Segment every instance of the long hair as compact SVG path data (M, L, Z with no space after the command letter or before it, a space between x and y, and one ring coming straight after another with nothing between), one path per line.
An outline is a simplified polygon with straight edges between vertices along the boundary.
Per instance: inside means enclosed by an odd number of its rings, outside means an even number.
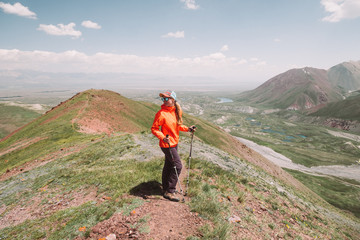
M178 125L181 125L183 123L182 116L182 110L180 105L176 100L175 102L175 110L177 122Z

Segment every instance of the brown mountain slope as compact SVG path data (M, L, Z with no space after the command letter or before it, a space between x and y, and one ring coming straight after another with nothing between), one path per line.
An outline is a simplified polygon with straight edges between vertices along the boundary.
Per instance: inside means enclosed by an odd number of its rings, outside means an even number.
M240 96L240 100L273 108L292 109L296 110L312 108L324 104L341 99L341 95L337 89L332 87L330 83L327 79L327 71L325 70L306 67L301 69L293 69L278 75L272 78L254 90L246 92Z
M150 116L152 116L153 111L147 107L150 105L148 105L133 101L124 97L117 93L105 90L96 90L92 89L81 93L79 93L67 101L61 104L48 113L52 114L53 111L57 112L54 116L41 123L42 124L52 121L65 114L73 108L77 108L77 114L72 118L71 122L80 132L89 133L105 133L109 134L113 132L125 132L132 133L141 131L146 129L144 125L151 124ZM81 97L84 96L82 101L72 104L73 100Z

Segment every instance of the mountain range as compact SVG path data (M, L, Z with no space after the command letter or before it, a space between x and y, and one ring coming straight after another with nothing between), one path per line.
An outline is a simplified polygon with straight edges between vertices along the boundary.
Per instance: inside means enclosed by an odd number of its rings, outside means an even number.
M329 103L341 101L345 99L350 94L360 89L360 62L345 62L332 67L328 70L319 69L307 67L299 69L292 69L276 76L270 79L255 89L241 94L237 100L246 102L250 104L271 108L276 108L294 110L310 110L313 112L325 106Z

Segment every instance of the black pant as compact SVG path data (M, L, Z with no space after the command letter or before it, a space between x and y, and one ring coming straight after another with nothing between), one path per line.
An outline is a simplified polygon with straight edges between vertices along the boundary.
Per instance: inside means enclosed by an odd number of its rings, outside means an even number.
M176 185L178 180L175 170L174 166L176 166L176 171L177 169L178 176L180 176L182 165L180 158L177 151L178 147L176 146L177 147L165 148L161 148L161 149L165 155L165 161L162 173L162 181L163 191L166 191L170 193L174 193L176 189ZM170 150L172 154L172 156L171 157Z

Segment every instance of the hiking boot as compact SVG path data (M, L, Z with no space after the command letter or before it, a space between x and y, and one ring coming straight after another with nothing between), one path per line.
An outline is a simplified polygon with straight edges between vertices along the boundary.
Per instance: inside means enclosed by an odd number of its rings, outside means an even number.
M164 198L165 198L171 201L178 202L180 201L180 199L176 197L177 196L173 193L165 192L164 196L163 194Z

